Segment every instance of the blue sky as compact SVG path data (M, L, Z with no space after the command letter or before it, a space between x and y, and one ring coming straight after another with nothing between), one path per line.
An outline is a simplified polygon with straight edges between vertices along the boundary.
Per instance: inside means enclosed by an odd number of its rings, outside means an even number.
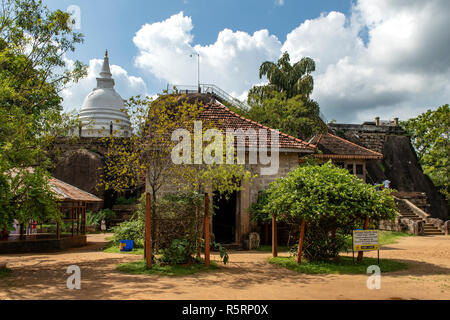
M288 51L295 62L304 56L311 56L316 62L314 97L327 117L342 122L358 122L380 116L383 120L395 117L407 118L449 101L449 53L450 27L446 13L450 2L445 0L419 1L389 0L327 0L317 1L283 0L176 0L172 1L118 0L43 0L49 8L66 10L71 4L81 8L81 31L85 36L85 41L68 59L78 59L90 66L90 76L64 93L66 109L79 109L83 99L95 85L95 78L104 50L108 48L117 90L125 99L138 93L157 94L170 83L196 84L196 59L188 59L189 53L198 52L201 56L201 81L216 84L242 100L252 85L265 81L258 78L258 67L265 60L276 61L283 51ZM430 68L437 71L430 75Z

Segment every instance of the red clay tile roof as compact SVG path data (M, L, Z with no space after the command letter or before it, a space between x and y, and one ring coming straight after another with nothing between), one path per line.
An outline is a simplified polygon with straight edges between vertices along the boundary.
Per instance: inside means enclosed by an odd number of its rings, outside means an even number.
M347 159L354 158L361 159L382 159L383 155L382 154L363 147L342 138L329 133L324 134L320 134L311 139L310 143L316 144L318 148L323 154L314 155L319 158L332 158Z
M225 133L227 129L232 129L234 130L241 129L245 132L249 129L254 129L258 135L260 129L267 130L267 139L268 147L270 146L271 138L271 132L278 133L279 143L279 149L289 149L289 151L308 153L312 153L316 151L316 147L315 145L263 125L257 122L248 119L239 115L220 103L216 102L210 102L205 105L204 110L200 116L200 120L211 123L218 129ZM249 145L248 137L246 140L246 147L257 147L252 144ZM239 136L236 133L235 136Z

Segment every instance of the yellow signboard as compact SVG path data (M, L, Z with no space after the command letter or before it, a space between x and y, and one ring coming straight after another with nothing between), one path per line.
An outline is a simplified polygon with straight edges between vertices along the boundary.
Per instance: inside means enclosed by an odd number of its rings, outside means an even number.
M353 233L353 251L366 251L379 250L380 247L379 242L379 237L378 230L354 230Z

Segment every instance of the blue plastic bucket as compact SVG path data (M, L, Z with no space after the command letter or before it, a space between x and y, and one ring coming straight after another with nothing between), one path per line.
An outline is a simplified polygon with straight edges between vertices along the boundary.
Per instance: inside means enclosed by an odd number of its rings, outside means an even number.
M131 251L133 250L134 242L133 240L120 240L120 244L119 245L120 251Z

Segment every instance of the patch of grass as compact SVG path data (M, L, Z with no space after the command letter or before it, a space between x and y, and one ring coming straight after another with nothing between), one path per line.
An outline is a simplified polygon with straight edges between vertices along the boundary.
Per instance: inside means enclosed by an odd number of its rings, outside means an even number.
M390 244L396 243L400 238L405 237L409 237L414 236L416 235L401 232L389 231L380 231L379 234L379 240L381 245Z
M260 247L255 250L259 251L266 252L271 252L272 250L272 246L270 245L261 245ZM290 249L286 246L278 246L278 252L288 252L289 250Z
M147 269L145 259L140 261L120 264L116 267L117 270L125 273L134 274L147 274L169 276L180 276L192 274L207 271L219 269L219 268L213 261L208 269L203 263L201 263L183 266L181 265L166 265L162 266L156 263L152 265L152 269Z
M131 251L120 251L119 247L113 246L111 246L104 249L104 252L109 253L113 253L130 254L143 255L144 253L144 249L142 248L135 248Z
M133 250L131 251L120 251L119 247L116 245L111 241L108 244L103 251L107 253L114 253L129 254L144 255L144 248L133 248Z
M416 235L401 232L387 231L379 231L379 239L380 245L392 244L397 242L400 238L405 237L415 236ZM268 252L272 251L272 245L262 245L256 249L257 251ZM352 236L348 235L345 240L346 244L346 249L351 251L352 245ZM289 248L286 246L278 246L278 252L289 252Z
M5 277L11 274L12 270L8 268L0 268L0 279Z
M337 261L332 260L324 262L313 262L305 261L300 264L296 262L295 258L291 257L282 257L270 258L268 259L269 263L277 265L300 273L313 274L366 274L367 267L371 265L377 265L378 263L376 258L372 258L364 257L362 262L360 264L356 264L356 257L355 260L355 264L353 264L352 257L340 256ZM407 264L397 261L389 259L380 259L380 265L381 272L392 272L407 269Z
M379 231L379 243L381 246L389 244L397 243L398 240L403 237L407 237L414 236L413 234L403 233L404 232L386 231ZM345 239L345 250L343 251L351 251L352 249L352 237L351 235L347 235Z

